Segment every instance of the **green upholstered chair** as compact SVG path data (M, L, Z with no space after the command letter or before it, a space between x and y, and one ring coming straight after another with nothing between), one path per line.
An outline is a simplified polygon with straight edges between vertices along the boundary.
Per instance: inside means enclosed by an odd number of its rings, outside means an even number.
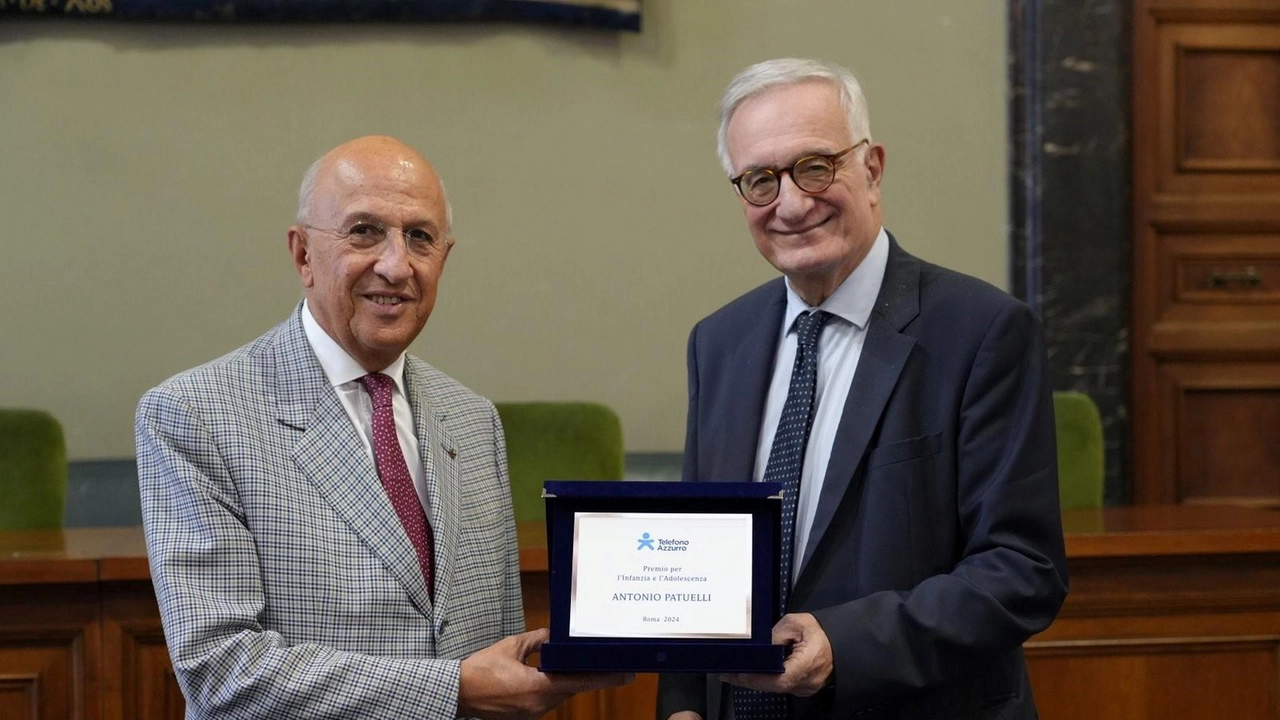
M1062 508L1102 507L1103 502L1104 468L1104 447L1102 423L1098 409L1090 397L1080 392L1061 391L1053 393L1058 459L1060 502Z
M68 470L64 436L60 423L49 413L38 410L16 409L0 409L0 499L0 529L11 530L23 529L56 528L62 525L66 494Z
M505 434L515 517L517 521L545 520L545 507L541 495L543 482L547 480L621 480L624 475L624 455L621 423L613 410L601 404L573 402L530 402L526 403L496 403Z

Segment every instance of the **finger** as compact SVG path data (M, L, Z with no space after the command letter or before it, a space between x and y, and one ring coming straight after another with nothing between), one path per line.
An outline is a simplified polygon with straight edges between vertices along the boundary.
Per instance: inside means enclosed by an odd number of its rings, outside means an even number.
M809 659L805 655L804 651L795 651L784 660L784 670L783 675L794 676L803 676L809 663Z
M517 655L523 663L533 653L538 651L543 643L548 639L549 631L544 628L536 629L513 637L517 640Z
M789 644L804 639L803 626L796 615L790 614L783 616L775 625L772 629L771 634L771 642L774 644Z
M555 690L574 694L583 692L628 684L633 681L635 677L634 673L604 673L582 674L546 674Z
M733 673L722 673L714 676L717 681L738 686L742 686L741 674Z
M720 674L719 679L723 682L734 685L769 692L778 692L777 681L782 676L748 673Z
M822 644L825 640L825 635L819 632L808 634L804 643L795 646L795 650L784 662L784 675L790 679L785 691L802 696L812 695L825 684L832 670L829 656L822 648Z

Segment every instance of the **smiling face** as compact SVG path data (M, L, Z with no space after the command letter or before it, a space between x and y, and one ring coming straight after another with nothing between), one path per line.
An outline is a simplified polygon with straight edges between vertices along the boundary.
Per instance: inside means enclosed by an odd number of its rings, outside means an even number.
M837 165L835 179L827 189L813 195L797 188L789 173L782 175L779 197L767 206L755 206L740 198L751 234L760 253L788 278L793 288L811 305L819 305L848 277L869 251L881 227L880 186L884 163L884 147L873 143L844 156ZM727 126L727 149L734 177L751 168L790 168L801 156L838 153L863 139L850 136L849 121L834 85L821 79L770 88L741 102Z
M445 199L438 177L423 156L392 138L359 138L333 150L321 160L313 188L299 216L304 220L288 229L289 247L307 296L308 305L318 324L355 360L371 372L380 371L396 359L421 332L434 306L439 280L453 240L448 234ZM387 230L380 240L378 228Z

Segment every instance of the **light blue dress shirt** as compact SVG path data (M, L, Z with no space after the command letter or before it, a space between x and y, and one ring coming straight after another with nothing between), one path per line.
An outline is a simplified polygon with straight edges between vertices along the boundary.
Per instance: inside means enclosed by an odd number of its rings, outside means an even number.
M819 309L834 315L820 334L814 417L803 464L795 528L792 575L793 583L804 555L839 423L864 344L867 324L882 285L888 258L889 243L887 234L882 226L868 254L843 283L817 308L809 307L786 281L787 306L779 332L779 344L770 385L766 398L753 479L758 482L763 480L774 436L788 392L797 345L794 321L802 312Z

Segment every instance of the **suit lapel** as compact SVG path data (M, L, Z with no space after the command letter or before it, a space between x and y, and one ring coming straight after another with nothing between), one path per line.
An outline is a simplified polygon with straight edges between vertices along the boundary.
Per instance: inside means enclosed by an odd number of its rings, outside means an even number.
M353 531L386 566L405 588L415 604L425 615L431 615L431 604L415 551L380 481L376 471L337 395L330 385L305 336L299 316L296 311L292 320L283 327L276 349L277 403L279 420L301 431L292 453L298 468Z
M446 416L437 413L430 402L425 373L414 358L407 358L405 375L407 395L412 409L423 469L427 484L431 515L430 520L434 541L433 573L436 592L435 605L438 617L445 617L448 610L457 558L454 553L459 546L460 527L457 520L461 515L460 481L458 474L458 446L445 424Z
M776 285L776 295L762 312L733 337L739 342L727 351L728 362L722 366L736 370L732 377L706 380L713 382L724 382L722 395L725 399L723 415L717 409L717 420L722 432L720 457L726 460L721 466L724 476L697 479L746 482L753 481L763 412L777 350L786 303L785 291L780 279Z
M919 314L919 261L902 251L890 235L890 252L880 295L868 322L867 335L836 433L830 458L797 581L797 591L804 580L808 562L828 529L837 509L848 492L858 497L861 488L852 485L866 474L856 472L916 340L899 332Z

